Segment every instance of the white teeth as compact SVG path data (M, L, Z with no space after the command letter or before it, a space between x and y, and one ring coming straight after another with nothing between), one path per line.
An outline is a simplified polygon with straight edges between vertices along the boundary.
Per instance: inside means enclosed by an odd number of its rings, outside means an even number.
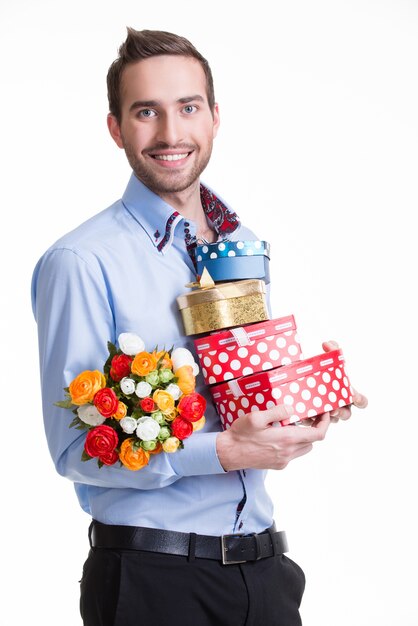
M188 153L184 153L186 154L180 154L160 155L155 155L154 158L158 160L170 161L174 161L183 159L187 157Z

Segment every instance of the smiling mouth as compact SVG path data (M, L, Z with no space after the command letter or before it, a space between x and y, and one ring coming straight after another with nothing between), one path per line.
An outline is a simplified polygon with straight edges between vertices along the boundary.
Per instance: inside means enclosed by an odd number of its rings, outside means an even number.
M184 159L192 153L190 152L185 152L187 153L170 154L150 155L153 158L157 160L166 161L176 161Z

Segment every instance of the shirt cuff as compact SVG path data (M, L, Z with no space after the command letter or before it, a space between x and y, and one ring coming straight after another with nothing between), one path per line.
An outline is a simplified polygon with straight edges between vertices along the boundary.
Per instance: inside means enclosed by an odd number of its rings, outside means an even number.
M171 466L175 473L180 476L189 476L215 474L222 474L226 473L219 461L216 449L216 442L219 432L211 432L197 434L184 442L184 448L177 451L172 455Z

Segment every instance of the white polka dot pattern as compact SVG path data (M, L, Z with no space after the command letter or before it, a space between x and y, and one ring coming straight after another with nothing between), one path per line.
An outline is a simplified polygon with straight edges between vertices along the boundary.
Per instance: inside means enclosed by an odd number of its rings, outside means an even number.
M266 283L270 282L269 260L270 258L270 245L265 241L256 240L254 241L229 241L217 242L209 244L197 245L195 250L196 266L197 274L201 275L204 269L207 269L215 282L220 281L229 281L256 278L263 279Z
M220 383L232 377L236 378L260 371L266 371L282 365L287 365L302 358L301 348L297 334L295 321L293 315L258 323L246 325L238 329L225 330L194 340L199 360L202 367L202 373L206 384Z
M253 375L243 377L236 381L244 395L238 397L234 396L227 382L212 386L211 392L224 429L245 412L257 410L265 410L279 404L286 403L293 407L294 413L290 418L282 421L282 425L287 425L352 403L352 389L344 367L344 358L341 350L335 350L305 360L301 360L288 366L277 367L267 372L259 372ZM227 422L225 418L226 405L229 408ZM236 410L231 409L231 400L234 405Z
M235 256L248 256L261 255L270 257L270 245L267 241L256 240L252 241L235 241L217 242L210 244L196 245L196 258L198 262L203 261L209 258L211 259Z

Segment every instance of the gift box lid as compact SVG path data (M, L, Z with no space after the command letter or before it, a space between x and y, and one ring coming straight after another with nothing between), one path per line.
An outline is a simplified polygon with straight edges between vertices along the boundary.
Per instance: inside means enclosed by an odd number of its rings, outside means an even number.
M277 385L288 383L332 367L335 368L340 365L344 365L345 360L341 349L337 349L329 352L287 365L281 366L270 370L257 373L221 383L212 387L212 392L214 400L219 400L234 397L265 391Z
M220 283L208 288L200 288L193 290L187 294L183 294L177 297L177 302L180 310L199 304L214 302L247 296L266 293L266 288L264 280L254 279L249 279L230 282Z
M228 257L257 256L265 256L270 258L270 245L268 242L260 240L234 241L225 240L220 242L200 244L196 246L195 255L198 262L220 258Z
M215 350L227 346L233 345L240 346L254 343L256 340L272 336L289 331L296 330L296 323L293 315L284 317L246 325L241 327L214 332L198 339L194 340L197 351L202 353Z

